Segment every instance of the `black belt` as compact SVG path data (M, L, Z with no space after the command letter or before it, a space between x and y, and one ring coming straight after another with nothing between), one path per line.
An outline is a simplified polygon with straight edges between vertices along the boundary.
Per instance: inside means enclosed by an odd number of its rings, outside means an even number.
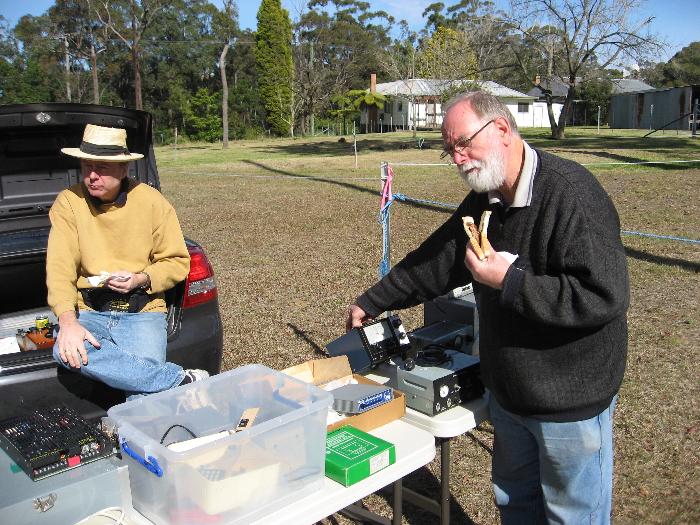
M140 312L150 300L150 296L142 289L137 289L129 293L121 293L105 288L88 288L80 290L85 305L94 310L102 312L107 311L118 311L132 313Z

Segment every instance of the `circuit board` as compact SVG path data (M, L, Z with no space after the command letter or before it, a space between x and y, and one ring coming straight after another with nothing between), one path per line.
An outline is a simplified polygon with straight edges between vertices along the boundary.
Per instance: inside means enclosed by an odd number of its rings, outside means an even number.
M83 464L113 455L116 451L114 441L96 426L90 423L73 410L64 406L59 406L32 411L27 415L13 417L0 422L0 446L21 469L34 481L77 467Z

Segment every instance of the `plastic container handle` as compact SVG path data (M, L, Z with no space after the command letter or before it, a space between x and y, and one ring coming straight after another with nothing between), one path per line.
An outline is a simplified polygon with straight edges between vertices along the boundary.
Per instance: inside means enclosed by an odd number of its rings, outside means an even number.
M127 442L125 440L121 442L121 446L122 450L145 467L148 470L154 474L158 477L163 477L163 471L156 459L152 456L148 456L148 459L146 459L141 456L128 446Z

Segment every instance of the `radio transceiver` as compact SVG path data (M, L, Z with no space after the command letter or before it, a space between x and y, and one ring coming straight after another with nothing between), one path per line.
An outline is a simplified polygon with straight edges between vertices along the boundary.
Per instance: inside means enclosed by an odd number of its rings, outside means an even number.
M391 315L385 318L380 318L353 329L346 334L329 343L326 348L331 356L347 355L352 371L356 373L366 371L379 364L389 360L392 356L399 355L405 357L411 352L412 347L401 320L397 315Z
M483 395L484 388L480 378L480 365L478 357L447 349L438 351L432 355L424 353L418 356L413 368L407 370L401 358L395 357L389 362L380 366L379 372L389 377L388 385L404 393L407 407L429 415L434 415Z

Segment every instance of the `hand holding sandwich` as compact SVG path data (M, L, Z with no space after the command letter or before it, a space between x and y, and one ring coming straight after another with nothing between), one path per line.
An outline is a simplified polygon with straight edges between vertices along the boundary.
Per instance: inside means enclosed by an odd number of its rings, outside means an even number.
M482 215L478 230L472 217L463 217L464 228L469 240L465 256L465 264L476 281L496 289L502 289L505 275L512 262L503 255L492 248L487 237L488 224L491 212L486 210Z

